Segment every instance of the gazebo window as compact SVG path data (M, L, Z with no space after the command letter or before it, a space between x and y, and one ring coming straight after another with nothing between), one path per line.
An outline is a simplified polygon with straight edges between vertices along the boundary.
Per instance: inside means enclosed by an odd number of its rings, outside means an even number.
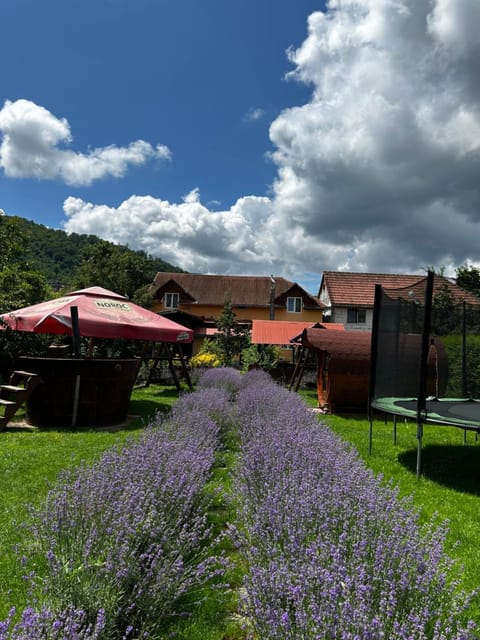
M179 304L179 293L177 292L167 292L164 296L164 306L169 309L177 309Z

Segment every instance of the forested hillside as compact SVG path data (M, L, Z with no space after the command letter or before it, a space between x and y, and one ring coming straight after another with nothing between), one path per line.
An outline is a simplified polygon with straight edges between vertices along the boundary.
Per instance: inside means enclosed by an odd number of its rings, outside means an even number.
M25 258L33 270L37 271L46 277L47 282L53 286L69 286L74 280L86 257L91 257L92 250L101 246L105 250L121 253L139 261L148 263L153 277L158 271L174 271L178 272L182 270L160 259L148 255L142 251L134 251L126 247L107 242L93 235L69 234L61 230L49 228L20 217L11 216L7 219L16 223L24 240Z

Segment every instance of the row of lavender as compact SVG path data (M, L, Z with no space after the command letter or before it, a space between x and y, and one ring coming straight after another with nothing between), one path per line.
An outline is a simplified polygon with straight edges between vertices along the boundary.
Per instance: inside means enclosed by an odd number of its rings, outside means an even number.
M206 515L209 505L205 490L220 442L223 423L231 405L227 391L205 389L182 397L165 420L159 415L139 440L131 441L125 448L108 451L94 466L87 466L65 473L48 497L45 507L34 515L32 536L37 548L23 560L30 568L33 606L25 609L19 617L14 612L0 625L0 640L90 640L155 638L172 615L181 613L189 594L197 595L205 585L221 587L224 560L215 553L215 541L208 525Z
M444 553L445 527L431 523L422 526L409 500L401 499L394 488L381 483L366 467L355 452L318 421L299 397L274 384L268 376L257 371L237 380L236 410L241 443L241 454L236 476L236 492L241 503L237 531L238 547L248 566L242 605L251 638L265 640L312 640L318 638L345 640L415 639L456 640L478 637L474 624L465 621L469 599L451 578L453 566ZM213 372L207 377L210 385L215 380L231 389L234 382L231 374Z
M141 439L120 450L107 453L96 465L65 474L34 521L38 549L27 562L47 564L32 571L34 607L25 610L19 623L11 618L0 625L0 640L98 640L160 637L166 618L179 610L182 599L206 585L220 585L224 560L215 553L216 545L205 516L209 506L204 492L218 449L236 433L240 446L234 486L239 509L236 527L230 527L247 570L241 603L246 635L257 640L370 639L414 639L457 640L475 637L474 625L462 622L468 600L448 578L451 566L443 551L444 527L421 526L410 504L370 474L356 454L316 420L299 397L275 385L267 375L255 370L243 376L230 369L206 371L198 381L197 392L181 397L166 421L158 418Z

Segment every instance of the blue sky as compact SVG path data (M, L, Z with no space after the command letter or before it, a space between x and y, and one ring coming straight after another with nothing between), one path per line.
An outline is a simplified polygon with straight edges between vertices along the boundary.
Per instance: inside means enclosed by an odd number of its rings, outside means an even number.
M240 3L221 0L176 0L172 3L161 0L7 0L0 5L3 52L10 52L0 60L2 102L28 99L69 122L73 139L71 147L85 153L90 147L123 146L138 139L169 146L175 160L160 167L154 163L128 171L121 180L103 180L75 191L59 182L31 180L11 181L2 176L0 185L3 210L55 227L63 223L63 199L72 194L115 206L133 193L148 194L175 202L198 186L205 201L230 206L241 196L252 193L264 194L275 175L275 166L264 157L271 146L268 136L268 124L283 108L303 101L310 90L300 83L285 80L285 74L293 69L286 56L287 47L300 44L306 35L308 13L322 5L311 0L283 0L279 2L244 0Z
M480 39L480 3L476 0L319 0L174 0L3 0L0 4L3 54L0 58L0 209L55 228L97 235L161 257L191 272L278 275L300 282L315 294L324 269L420 273L429 265L448 268L478 262L480 137L480 84L477 71Z

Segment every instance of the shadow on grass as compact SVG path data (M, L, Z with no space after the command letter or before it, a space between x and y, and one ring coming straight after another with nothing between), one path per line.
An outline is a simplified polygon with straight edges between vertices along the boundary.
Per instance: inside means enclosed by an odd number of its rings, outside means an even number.
M26 422L24 410L20 410L18 414L7 426L4 433L52 432L63 433L70 433L102 431L135 431L143 429L152 421L157 413L167 414L179 396L177 389L173 385L169 387L152 385L148 387L135 387L131 396L128 411L128 418L124 423L104 426L75 426L67 425L37 426L31 425Z
M22 423L10 422L1 434L28 433L70 433L68 434L81 433L107 431L115 432L120 431L134 431L142 429L148 424L147 420L138 415L130 415L127 422L117 425L95 426L79 426L73 427L68 425L40 426L34 426Z
M422 451L421 458L421 475L432 481L456 491L480 495L480 447L473 445L426 445ZM398 455L398 461L412 472L416 473L417 450L410 450Z
M146 387L142 386L138 387L134 387L134 392L141 393L142 391L146 393L151 397L169 399L174 401L174 400L178 399L178 392L175 386L173 385L171 386L161 386L157 387L153 386Z

